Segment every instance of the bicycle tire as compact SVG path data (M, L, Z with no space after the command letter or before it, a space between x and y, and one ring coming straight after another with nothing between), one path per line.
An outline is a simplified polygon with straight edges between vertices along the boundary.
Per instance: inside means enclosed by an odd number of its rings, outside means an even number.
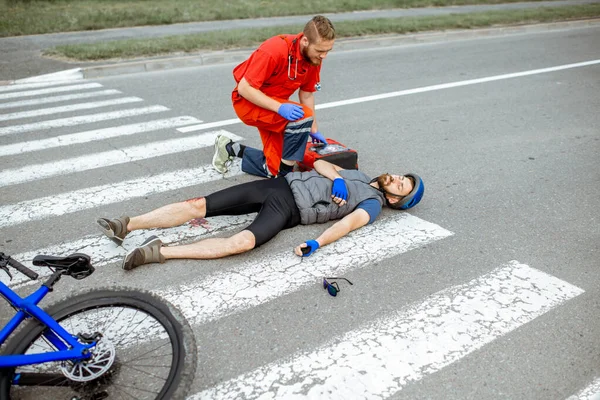
M106 309L118 307L123 308L130 315L133 309L136 315L143 312L159 322L167 333L171 345L172 355L166 355L173 360L164 383L155 399L184 399L193 381L197 364L197 350L193 332L189 324L180 311L167 301L149 292L124 288L102 288L69 297L46 308L46 312L60 323L80 314L95 312L100 313ZM42 333L47 328L37 320L30 321L7 343L3 354L23 354L38 341L43 341ZM11 399L12 383L16 368L7 368L0 371L0 399ZM120 359L117 363L121 350L115 352L115 375L121 378L121 369L127 370L128 365ZM139 345L135 340L124 341L130 346L123 354L130 352L131 344ZM65 383L70 386L73 382L65 377L59 390L63 390ZM110 324L121 325L120 318L114 317ZM143 353L139 359L156 360ZM81 395L81 386L77 390L77 396ZM144 367L163 368L162 365ZM143 324L136 322L141 330ZM77 334L66 327L71 334ZM124 329L119 326L113 329ZM19 387L22 393L24 388Z

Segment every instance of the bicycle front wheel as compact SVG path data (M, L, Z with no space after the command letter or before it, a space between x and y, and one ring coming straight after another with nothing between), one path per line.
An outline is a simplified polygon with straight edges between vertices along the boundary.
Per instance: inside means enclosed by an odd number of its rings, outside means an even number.
M93 336L98 341L89 360L82 361L50 362L0 371L0 398L17 400L62 399L184 399L192 382L196 368L196 346L192 329L179 311L168 302L148 292L125 289L99 289L68 298L47 308L46 312L72 335L79 335L81 341ZM31 321L6 345L5 354L30 354L57 351L44 335L47 328L37 321Z

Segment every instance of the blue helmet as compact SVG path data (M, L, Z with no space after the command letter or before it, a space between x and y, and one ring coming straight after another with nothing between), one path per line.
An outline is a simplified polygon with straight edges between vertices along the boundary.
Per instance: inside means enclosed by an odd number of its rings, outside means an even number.
M417 175L413 173L409 173L404 175L412 180L413 184L413 188L411 192L407 195L403 197L396 203L391 203L387 200L387 205L391 208L404 210L412 208L420 202L423 196L424 192L424 184L421 178Z

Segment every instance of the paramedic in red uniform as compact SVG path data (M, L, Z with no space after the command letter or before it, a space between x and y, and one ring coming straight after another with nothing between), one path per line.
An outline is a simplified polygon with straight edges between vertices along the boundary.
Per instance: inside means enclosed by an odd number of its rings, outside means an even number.
M213 165L219 172L226 173L228 165L234 157L242 157L242 170L251 174L266 177L282 176L293 170L294 162L302 160L309 134L314 141L325 142L325 138L319 132L314 113L315 103L314 92L320 89L320 71L322 62L333 47L335 36L335 30L330 20L323 16L315 16L306 25L301 33L294 35L287 34L275 36L265 41L249 58L234 69L233 74L237 84L232 93L233 107L238 117L246 124L258 128L263 145L263 151L232 142L227 136L220 135L215 142L215 154L213 158ZM299 103L289 100L290 96L298 90Z

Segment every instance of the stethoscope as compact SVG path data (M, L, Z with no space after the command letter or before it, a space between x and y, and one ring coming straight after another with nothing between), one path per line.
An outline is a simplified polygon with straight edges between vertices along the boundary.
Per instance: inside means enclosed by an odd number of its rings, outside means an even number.
M296 58L295 62L295 66L294 75L292 78L291 74L291 70L292 58L293 58L291 53L294 45L296 43L296 39L295 38L292 42L292 46L289 51L288 58L288 79L294 82L297 78L298 64L298 58ZM319 82L315 84L315 88L318 92L319 91L321 90L321 86L320 82Z
M298 64L298 58L296 58L294 76L292 79L291 74L291 68L292 56L290 53L288 56L288 78L293 81L296 80L297 76Z

